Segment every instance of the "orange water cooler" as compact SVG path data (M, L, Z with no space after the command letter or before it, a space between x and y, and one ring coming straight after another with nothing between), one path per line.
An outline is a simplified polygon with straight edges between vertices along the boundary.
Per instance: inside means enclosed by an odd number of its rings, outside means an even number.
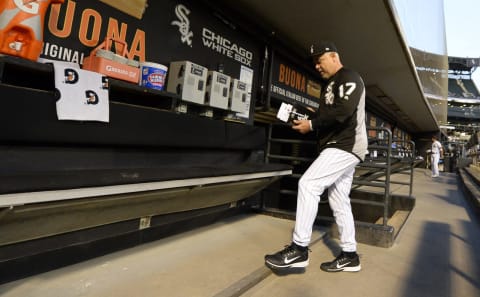
M63 3L65 0L0 0L0 54L4 54L16 56L35 61L37 60L41 53L43 44L43 31L45 15L50 4L59 3Z

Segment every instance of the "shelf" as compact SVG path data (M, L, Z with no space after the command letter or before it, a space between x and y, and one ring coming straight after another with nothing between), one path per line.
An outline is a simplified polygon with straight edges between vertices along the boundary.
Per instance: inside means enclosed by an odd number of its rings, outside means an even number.
M165 110L173 110L180 98L175 94L153 89L146 88L141 86L115 79L109 77L109 91L110 101L115 102L160 109Z
M43 64L16 57L8 56L0 56L0 82L6 84L47 91L55 91L53 66L49 64Z
M112 102L123 103L131 105L151 108L179 113L186 113L198 116L203 116L214 119L223 119L228 115L229 111L182 100L177 94L171 93L164 91L148 88L113 78L109 78L109 100ZM0 83L37 90L50 91L55 92L55 81L53 65L48 63L40 63L12 56L0 56Z

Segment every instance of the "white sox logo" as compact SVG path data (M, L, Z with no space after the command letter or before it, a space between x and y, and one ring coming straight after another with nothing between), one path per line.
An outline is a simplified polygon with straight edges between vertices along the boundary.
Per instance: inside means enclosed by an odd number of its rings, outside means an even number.
M325 97L325 104L328 105L333 105L334 101L333 87L335 82L332 81L327 87Z
M179 32L182 34L181 39L182 43L187 43L188 46L192 47L192 41L193 33L190 29L190 22L187 16L190 14L190 10L183 5L184 4L178 4L175 9L175 13L178 19L177 21L172 21L171 24L179 27Z

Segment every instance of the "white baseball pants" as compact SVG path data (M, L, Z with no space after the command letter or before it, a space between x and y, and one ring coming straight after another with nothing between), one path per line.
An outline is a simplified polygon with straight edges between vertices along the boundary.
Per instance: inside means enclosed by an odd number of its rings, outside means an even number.
M320 196L328 187L328 196L329 204L333 212L334 217L339 230L340 240L340 246L344 252L356 252L355 228L353 216L351 209L349 193L350 194L355 167L360 161L357 157L350 153L339 149L329 148L322 151L321 153L305 172L299 181L298 186L297 206L295 227L293 235L293 241L300 246L308 246L311 240L312 230L317 213Z
M439 170L438 165L440 156L439 153L432 153L431 156L432 175L433 176L438 176L439 174Z

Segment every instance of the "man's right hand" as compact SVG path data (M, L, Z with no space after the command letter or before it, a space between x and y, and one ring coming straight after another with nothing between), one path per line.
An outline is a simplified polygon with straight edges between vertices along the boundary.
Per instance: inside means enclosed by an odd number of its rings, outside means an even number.
M308 120L293 120L293 124L292 129L296 130L301 133L304 134L305 134L311 131L310 121Z

